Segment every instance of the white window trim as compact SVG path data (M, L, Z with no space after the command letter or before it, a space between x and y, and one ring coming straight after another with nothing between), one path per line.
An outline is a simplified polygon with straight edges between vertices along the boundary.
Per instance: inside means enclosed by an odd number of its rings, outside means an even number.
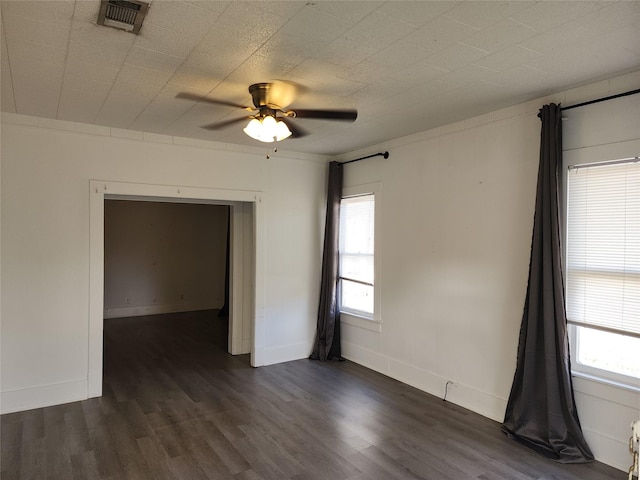
M342 323L372 331L380 333L382 331L381 290L381 260L382 256L381 231L382 190L381 183L377 182L345 187L343 187L342 198L362 195L373 194L375 199L374 222L374 310L373 317L347 310L340 310L340 318Z
M560 228L563 241L563 258L566 259L567 237L567 209L568 175L569 169L579 165L586 165L600 163L604 161L635 157L640 150L640 139L622 142L563 151L562 190L562 199L560 207L561 223ZM568 324L568 331L571 359L572 376L591 381L611 387L640 393L640 379L581 364L577 360L578 325ZM563 262L565 280L567 275L567 270L566 262Z

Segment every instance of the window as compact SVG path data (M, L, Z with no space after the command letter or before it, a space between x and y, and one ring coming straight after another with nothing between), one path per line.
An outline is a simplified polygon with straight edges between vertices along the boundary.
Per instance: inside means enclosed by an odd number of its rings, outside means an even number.
M631 159L612 162L577 166L569 169L567 185L567 280L566 297L568 322L574 325L574 369L624 383L637 385L640 378L640 161Z
M375 201L374 193L343 198L341 202L340 215L339 255L340 307L341 311L370 319L374 319L374 265Z

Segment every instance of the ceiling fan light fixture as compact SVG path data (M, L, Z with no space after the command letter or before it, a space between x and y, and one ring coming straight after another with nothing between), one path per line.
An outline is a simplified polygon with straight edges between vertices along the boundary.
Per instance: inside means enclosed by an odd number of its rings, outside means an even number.
M284 140L289 137L292 133L285 123L271 115L267 115L261 118L252 118L245 128L243 130L247 135L256 140L263 142L271 142Z

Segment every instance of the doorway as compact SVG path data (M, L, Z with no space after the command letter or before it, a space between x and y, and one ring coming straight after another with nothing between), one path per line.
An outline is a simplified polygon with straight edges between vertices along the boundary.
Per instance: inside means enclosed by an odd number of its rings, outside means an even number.
M90 186L89 336L88 353L88 398L102 396L103 357L104 279L104 203L106 199L225 205L229 207L229 258L229 354L251 353L251 366L262 365L264 304L264 259L263 251L264 233L263 204L260 192L236 191L187 187L123 183L117 182L91 181Z
M228 279L227 265L228 251L228 231L230 206L195 203L121 200L117 199L104 199L104 255L105 259L104 276L104 319L144 316L210 310L224 310Z

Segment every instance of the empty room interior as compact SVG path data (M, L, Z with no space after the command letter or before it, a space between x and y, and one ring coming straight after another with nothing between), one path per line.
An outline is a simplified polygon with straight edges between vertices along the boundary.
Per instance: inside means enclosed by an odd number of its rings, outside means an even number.
M640 419L640 1L355 1L1 0L0 195L0 478L5 479L244 479L637 480Z

